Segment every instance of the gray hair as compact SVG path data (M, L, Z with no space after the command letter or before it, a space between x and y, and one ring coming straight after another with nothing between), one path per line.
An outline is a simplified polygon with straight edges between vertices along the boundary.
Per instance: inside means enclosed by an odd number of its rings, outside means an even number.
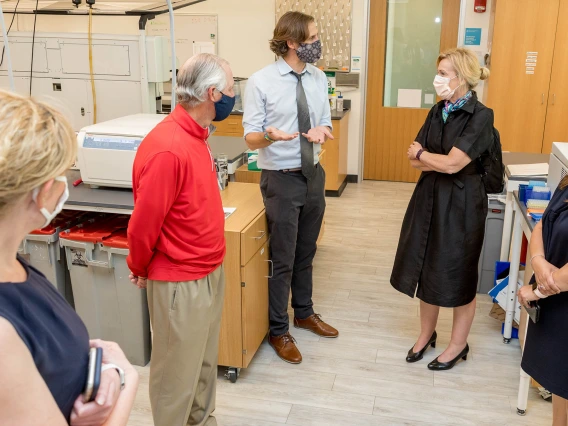
M215 55L206 53L201 53L190 58L183 66L178 75L177 79L176 96L179 103L190 107L194 107L206 101L207 92L210 87L214 87L221 92L226 89L228 85L228 78L227 73L223 67L228 65L227 61Z

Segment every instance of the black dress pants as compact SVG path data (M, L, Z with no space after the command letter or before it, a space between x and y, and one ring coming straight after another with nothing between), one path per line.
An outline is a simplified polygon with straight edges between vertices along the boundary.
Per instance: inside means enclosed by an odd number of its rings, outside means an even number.
M320 232L325 210L325 172L321 166L317 164L315 177L309 181L299 172L290 172L262 170L261 189L264 200L270 235L270 249L273 266L273 276L269 280L269 308L270 332L272 336L279 336L289 331L289 319L287 311L290 292L292 290L292 305L296 319L305 319L314 314L312 298L313 280L312 281L313 261L317 248L317 240Z

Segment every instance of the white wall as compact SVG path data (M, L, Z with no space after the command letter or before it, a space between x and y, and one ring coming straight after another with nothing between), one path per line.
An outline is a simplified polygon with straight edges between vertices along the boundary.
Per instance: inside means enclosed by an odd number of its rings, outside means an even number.
M344 93L344 98L351 100L352 106L349 121L348 169L347 172L350 175L359 175L360 163L362 153L362 139L364 136L362 99L365 87L364 80L366 76L364 71L366 67L367 59L366 42L368 25L367 24L367 4L368 0L353 0L353 20L352 43L352 56L361 56L361 75L360 88L354 91Z
M491 13L492 0L487 0L486 12L482 13L478 13L474 12L474 8L475 0L462 0L462 8L465 7L465 14L462 13L463 18L462 23L463 28L461 28L459 42L460 47L464 44L465 28L481 28L481 44L478 46L465 46L477 52L482 57L489 52L490 47L488 38ZM479 98L483 103L486 96L484 82L480 82L480 83L476 90Z

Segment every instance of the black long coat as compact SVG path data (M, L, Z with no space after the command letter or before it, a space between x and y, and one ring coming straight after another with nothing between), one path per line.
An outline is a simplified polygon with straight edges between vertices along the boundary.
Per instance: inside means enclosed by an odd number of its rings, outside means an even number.
M493 111L480 103L475 93L460 110L452 112L444 125L442 117L444 101L438 103L431 110L416 140L431 153L447 155L453 147L460 149L472 159L471 163L459 172L453 175L434 172L424 172L420 177L405 215L391 279L391 283L395 289L412 297L416 296L428 304L446 307L458 307L472 302L476 295L478 278L478 263L483 243L488 205L487 196L477 164L477 158L489 149L493 140Z

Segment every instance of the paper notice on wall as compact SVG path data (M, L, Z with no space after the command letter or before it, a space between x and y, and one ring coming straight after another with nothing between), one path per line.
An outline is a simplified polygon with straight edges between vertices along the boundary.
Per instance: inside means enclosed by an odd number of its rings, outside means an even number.
M416 89L398 89L398 96L397 107L406 108L420 108L422 103L422 90Z
M432 94L425 94L424 97L424 103L428 105L433 105L434 103L434 95Z
M466 28L465 31L465 36L464 43L466 46L470 46L474 45L478 46L481 45L481 41L482 29L480 28Z
M201 53L205 53L216 54L216 47L214 42L193 42L193 54L196 55Z
M361 70L361 57L359 56L354 56L352 57L351 72L360 72Z
M538 52L527 52L526 58L525 61L525 71L527 75L534 75L535 73L536 68L537 64Z

